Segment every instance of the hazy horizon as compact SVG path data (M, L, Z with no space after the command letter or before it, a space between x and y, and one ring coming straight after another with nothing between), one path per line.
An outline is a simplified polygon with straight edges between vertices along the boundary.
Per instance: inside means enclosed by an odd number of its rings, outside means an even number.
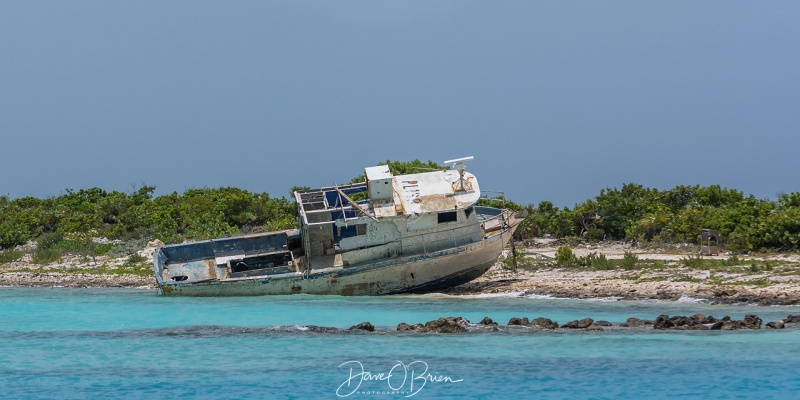
M156 195L193 188L231 186L284 198L292 186L323 186L346 182L382 160L443 160L475 155L468 165L485 190L504 191L509 199L526 205L545 200L568 207L598 195L601 189L632 182L664 191L678 185L720 185L765 199L799 190L800 65L800 2L755 3L739 1L669 2L562 2L512 1L493 3L466 1L400 2L245 1L228 3L202 1L146 2L39 2L11 0L0 4L0 172L0 194L13 198L57 196L68 189L98 188L128 192L145 184L157 187Z

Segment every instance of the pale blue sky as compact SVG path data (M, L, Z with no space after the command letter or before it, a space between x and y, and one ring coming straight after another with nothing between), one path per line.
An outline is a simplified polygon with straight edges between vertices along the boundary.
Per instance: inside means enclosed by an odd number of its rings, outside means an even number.
M524 204L548 200L570 206L598 194L600 189L634 182L664 190L680 184L718 184L771 199L779 192L800 191L800 1L546 1L29 1L1 0L0 15L0 193L14 197L59 195L64 189L96 187L125 191L143 183L157 186L157 195L197 187L233 186L284 197L292 185L319 186L345 182L381 160L438 160L474 155L477 159L468 165L485 189L504 190L509 198Z

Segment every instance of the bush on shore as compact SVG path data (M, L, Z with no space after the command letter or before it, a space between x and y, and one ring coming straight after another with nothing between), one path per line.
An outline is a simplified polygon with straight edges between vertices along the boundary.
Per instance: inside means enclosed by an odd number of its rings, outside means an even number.
M720 234L724 245L730 250L740 252L772 250L785 251L800 251L800 193L782 194L777 201L759 200L752 195L745 197L741 192L716 185L704 187L698 186L679 186L663 192L632 183L623 185L622 189L605 189L597 196L571 208L567 207L560 209L548 201L541 201L538 206L527 205L528 216L517 229L516 235L519 240L548 235L560 238L577 236L591 241L606 240L621 240L641 242L674 243L697 243L697 236L702 228L715 229Z
M189 189L181 195L174 193L157 197L152 196L155 187L145 186L129 194L115 191L107 192L99 188L68 190L62 195L45 199L28 197L12 200L5 196L0 196L0 247L6 249L22 244L36 238L44 256L44 249L53 250L62 245L62 250L77 251L76 247L84 246L91 249L82 252L108 251L112 246L93 245L85 233L92 232L94 236L125 240L158 238L165 242L179 242L185 240L197 240L230 235L259 228L265 231L292 228L296 223L296 208L294 203L283 198L273 199L266 193L254 193L235 188L201 189Z
M9 249L48 234L62 235L50 249L99 256L113 250L114 246L91 244L92 237L137 241L156 239L169 243L292 228L296 226L297 210L294 201L230 187L194 189L153 197L154 186L143 186L130 193L110 192L97 188L68 190L60 196L41 199L30 197L13 199L0 195L0 249ZM717 229L727 249L739 252L771 250L792 251L800 250L800 193L782 194L777 201L759 200L736 190L712 186L678 186L665 192L629 182L620 189L605 188L597 196L574 206L560 209L548 201L524 207L505 199L505 207L528 212L515 233L518 240L548 235L559 238L580 237L591 241L608 240L666 243L695 242L701 228ZM387 161L381 164L387 164L395 175L447 168L431 161ZM606 268L609 264L600 259L591 261L599 268ZM575 263L565 258L563 262L570 265ZM363 181L362 175L351 182Z

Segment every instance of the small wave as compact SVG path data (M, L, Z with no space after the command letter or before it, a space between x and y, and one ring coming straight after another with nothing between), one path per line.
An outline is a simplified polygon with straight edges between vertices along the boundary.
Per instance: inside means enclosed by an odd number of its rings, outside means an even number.
M524 297L524 292L512 291L514 292L483 293L480 294L464 295L460 297L479 298L517 298Z
M429 299L436 299L440 298L445 299L474 298L523 298L526 293L517 291L512 292L483 293L473 294L459 294L455 293L451 294L447 293L426 293L428 294L396 295L399 296L405 296Z
M703 303L707 301L706 299L698 298L691 297L686 295L682 295L679 299L675 300L675 302L682 303Z
M361 331L353 331L341 328L312 325L274 325L259 327L248 327L205 325L198 325L194 326L171 327L115 331L44 331L32 332L0 331L0 339L22 337L27 339L36 338L78 338L91 337L121 339L162 337L175 338L210 338L233 337L239 336L244 337L260 337L272 335L295 334L347 334Z
M420 294L412 293L408 293L388 295L385 297L410 298L433 299L446 298L453 298L462 297L462 295L437 292L430 293L424 293Z
M559 299L549 294L529 294L525 296L525 297L529 299Z

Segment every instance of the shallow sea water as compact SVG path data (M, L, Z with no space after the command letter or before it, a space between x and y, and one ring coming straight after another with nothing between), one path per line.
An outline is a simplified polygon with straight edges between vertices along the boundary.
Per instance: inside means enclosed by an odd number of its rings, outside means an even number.
M507 296L456 296L437 295L376 297L292 296L220 298L167 298L149 290L33 288L0 288L0 392L3 398L197 398L201 399L290 398L648 398L792 398L800 387L800 361L795 357L800 331L662 332L639 330L596 332L534 332L522 328L499 332L450 335L395 333L396 324L423 322L443 316L462 316L476 323L486 315L504 325L511 317L547 317L562 323L586 317L620 323L629 317L653 319L660 314L689 315L696 313L739 319L752 312L767 322L800 313L800 307L723 306L684 302L595 301ZM381 332L317 333L302 327L309 324L344 328L368 320Z

